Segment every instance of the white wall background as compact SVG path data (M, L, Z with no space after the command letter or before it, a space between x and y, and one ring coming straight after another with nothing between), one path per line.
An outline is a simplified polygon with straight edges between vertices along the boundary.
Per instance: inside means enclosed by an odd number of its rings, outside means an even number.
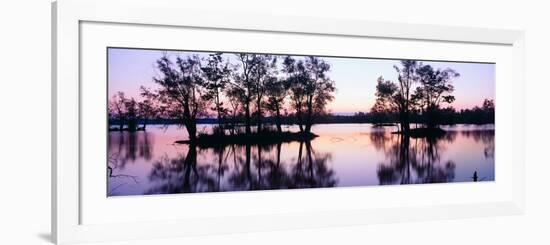
M150 241L119 243L115 244L284 244L381 244L442 244L498 244L549 243L550 215L550 161L546 153L550 151L549 133L544 131L548 120L550 91L548 71L550 67L550 15L544 1L456 0L452 1L432 0L406 0L348 1L344 0L310 1L287 0L265 1L195 1L188 1L191 8L248 10L258 12L340 18L363 19L483 27L525 29L527 46L527 167L527 214L519 216L368 226L342 227L321 229L281 231ZM45 244L49 243L50 219L50 10L50 0L12 0L2 2L0 6L0 200L0 244Z

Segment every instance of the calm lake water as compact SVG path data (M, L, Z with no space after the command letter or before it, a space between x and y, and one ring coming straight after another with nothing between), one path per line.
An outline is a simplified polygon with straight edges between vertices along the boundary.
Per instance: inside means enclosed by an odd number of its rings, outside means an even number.
M231 146L215 149L201 149L172 143L177 140L188 139L185 129L172 126L166 128L156 125L149 125L146 132L110 132L108 138L108 196L233 191L334 187L457 182L474 182L474 172L477 172L477 181L494 181L494 125L460 125L443 127L447 132L443 138L432 140L407 138L391 133L396 127L373 128L371 124L320 124L313 127L312 131L320 136L309 142L296 142L262 146ZM211 125L199 125L200 131L209 132ZM285 130L297 131L296 127L286 127Z

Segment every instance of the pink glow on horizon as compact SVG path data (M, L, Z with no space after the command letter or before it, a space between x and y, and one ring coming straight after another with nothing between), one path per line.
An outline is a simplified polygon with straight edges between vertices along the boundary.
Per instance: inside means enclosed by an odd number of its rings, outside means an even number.
M368 112L375 101L375 93L376 79L381 76L388 80L396 81L397 77L393 65L398 65L399 60L321 57L331 64L332 69L329 75L335 82L337 90L334 100L326 107L333 113L343 113ZM108 95L110 99L118 91L123 91L127 97L134 97L139 101L139 87L143 86L154 89L156 85L153 80L153 76L158 76L155 66L155 61L162 56L162 51L154 50L126 49L109 49L108 56ZM453 80L455 101L451 105L457 110L481 106L484 99L495 99L495 64L444 62L422 62L441 69L450 68L457 70L462 76ZM198 52L168 52L173 59L178 55L183 56ZM205 57L209 53L199 53ZM231 53L224 56L231 57ZM448 107L447 103L441 106Z

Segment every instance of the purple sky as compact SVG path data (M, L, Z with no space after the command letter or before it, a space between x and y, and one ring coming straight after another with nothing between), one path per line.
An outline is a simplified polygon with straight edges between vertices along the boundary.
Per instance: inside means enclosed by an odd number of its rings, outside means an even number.
M397 75L392 65L399 65L399 60L355 58L331 58L322 58L332 65L329 75L335 82L337 90L334 101L329 104L328 109L334 113L352 113L360 111L368 112L375 101L375 88L378 76L382 76L387 80L396 81ZM163 55L163 51L155 50L108 48L108 92L109 98L118 91L122 91L129 97L135 97L139 101L139 87L143 86L154 89L156 85L152 78L159 75L155 68L155 61ZM484 99L495 99L495 64L444 62L422 62L440 69L451 68L460 73L460 77L453 80L455 100L452 105L458 109L470 108L477 105L481 105ZM192 54L198 54L205 57L210 53L204 52L182 52L168 51L168 56L175 59L178 55L183 57ZM224 54L224 58L233 59L233 54Z

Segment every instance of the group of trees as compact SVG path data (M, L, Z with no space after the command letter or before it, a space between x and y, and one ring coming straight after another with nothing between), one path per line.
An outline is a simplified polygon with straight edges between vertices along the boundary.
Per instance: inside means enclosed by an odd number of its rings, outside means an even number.
M469 123L480 124L495 123L495 106L493 100L485 99L481 107L476 106L471 109L463 109L456 113L452 113L454 108L446 109L451 111L451 113L447 113L443 115L450 115L452 116L443 117L443 122L445 123L447 122L451 124L460 123Z
M437 112L430 115L433 119L434 125L476 124L495 124L495 112L494 101L490 99L485 99L481 106L475 106L469 109L462 109L458 110L451 106L437 108L435 112ZM397 113L390 110L381 110L377 108L373 108L370 113L359 112L349 116L335 116L328 118L321 118L317 121L321 123L326 122L342 122L373 123L377 125L384 125L390 123L398 122ZM415 110L410 113L410 124L425 124L427 115L422 113L420 110Z
M451 81L461 75L454 70L449 68L445 69L436 69L429 65L413 60L404 60L400 62L401 67L394 66L397 73L397 81L392 81L386 80L382 77L378 78L376 89L376 102L370 112L381 116L390 117L395 114L400 125L400 129L403 134L410 134L411 115L416 114L421 116L423 124L429 129L434 129L437 125L441 123L441 104L450 104L456 99L452 94L454 87Z
M138 102L133 98L127 100L122 92L115 94L109 104L110 119L119 123L118 130L123 130L125 124L129 130L141 129L132 125L137 123L137 118L144 122L152 118L161 118L175 120L186 128L191 142L197 139L197 118L215 113L218 125L215 133L224 134L225 129L232 129L233 134L238 126L244 125L246 135L250 135L254 125L257 133L262 132L265 117L268 113L278 131L282 131L282 114L293 116L294 122L299 125L300 133L309 134L317 116L323 113L328 102L334 99L335 83L327 76L331 66L319 57L309 56L299 59L289 56L283 57L274 55L239 53L231 55L216 53L202 58L196 55L177 57L174 61L166 54L155 62L159 75L152 79L158 85L155 91L142 87L141 94L143 101Z
M245 135L263 132L266 123L275 126L278 132L282 132L282 124L297 124L301 133L310 134L314 122L335 123L373 123L382 125L386 123L398 123L401 133L409 134L411 130L411 123L422 123L426 129L432 130L443 124L468 123L494 123L494 101L485 99L483 106L457 111L450 105L456 98L452 95L454 88L452 81L461 75L453 69L439 69L415 60L402 60L399 66L394 66L397 76L397 80L391 81L379 76L376 87L376 101L369 113L361 113L351 116L332 115L325 113L326 105L334 99L335 85L328 75L332 67L321 58L310 56L305 57L242 53L231 54L213 53L207 56L190 55L186 57L170 58L166 52L155 64L158 75L152 78L157 85L155 90L140 87L140 102L133 98L126 98L123 92L116 93L109 101L109 117L112 130L145 130L147 122L154 119L169 123L176 123L185 127L188 133L190 142L197 139L197 119L208 117L216 118L215 134L225 135L228 129L231 134L243 133L239 130L243 127Z
M155 105L151 99L145 96L143 100L138 102L133 98L127 98L123 92L118 92L109 100L108 107L109 119L117 122L115 127L110 127L110 130L114 130L121 131L125 130L132 131L145 130L147 123L146 119L155 117L156 112ZM138 126L141 121L142 127Z

